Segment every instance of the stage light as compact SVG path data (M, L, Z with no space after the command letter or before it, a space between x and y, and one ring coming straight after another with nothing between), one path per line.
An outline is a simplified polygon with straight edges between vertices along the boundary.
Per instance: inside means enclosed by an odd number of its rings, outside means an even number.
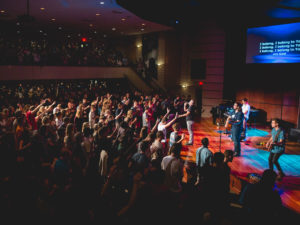
M203 82L201 80L199 83L199 86L202 86L203 84Z
M81 38L82 42L86 42L87 40L87 38L83 37L82 36L82 40Z

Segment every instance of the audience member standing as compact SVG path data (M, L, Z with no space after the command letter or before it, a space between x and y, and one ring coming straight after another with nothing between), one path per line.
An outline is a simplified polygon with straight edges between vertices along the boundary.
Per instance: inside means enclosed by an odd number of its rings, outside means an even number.
M190 100L189 103L184 105L184 111L187 113L183 114L182 114L177 118L186 117L187 131L188 129L189 136L189 140L187 144L185 145L193 145L194 143L194 138L193 127L195 119L195 111L194 100Z

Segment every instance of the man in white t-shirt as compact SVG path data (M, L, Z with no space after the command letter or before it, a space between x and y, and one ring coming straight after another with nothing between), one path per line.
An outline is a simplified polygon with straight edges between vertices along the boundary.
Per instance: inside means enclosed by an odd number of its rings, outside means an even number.
M247 121L248 121L250 113L250 106L248 102L248 100L249 99L246 98L242 99L242 111L244 115L243 125L242 138L243 136L245 140L246 137Z

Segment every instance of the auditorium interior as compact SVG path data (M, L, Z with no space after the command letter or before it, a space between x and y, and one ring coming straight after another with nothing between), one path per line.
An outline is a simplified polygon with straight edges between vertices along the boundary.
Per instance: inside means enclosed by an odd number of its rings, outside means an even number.
M299 79L300 63L300 0L241 1L175 0L50 0L0 0L0 148L1 156L0 193L3 221L41 223L45 224L78 222L94 224L106 221L119 224L164 222L180 224L190 222L201 224L291 224L300 219L300 99ZM235 103L243 110L245 98L249 104L249 111L241 126L243 138L235 139L235 121L228 127L227 120L236 121ZM278 122L282 136L274 130L273 119ZM207 160L203 160L202 148L208 150ZM235 153L238 148L240 152L230 158L228 154ZM268 148L268 142L272 139L275 144ZM275 149L284 149L282 153L274 152Z

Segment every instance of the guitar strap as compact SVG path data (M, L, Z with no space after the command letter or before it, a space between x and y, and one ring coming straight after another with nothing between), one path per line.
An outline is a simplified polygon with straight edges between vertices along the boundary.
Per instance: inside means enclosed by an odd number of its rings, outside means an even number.
M281 129L278 129L277 133L276 134L274 142L278 142L278 138L281 131Z

